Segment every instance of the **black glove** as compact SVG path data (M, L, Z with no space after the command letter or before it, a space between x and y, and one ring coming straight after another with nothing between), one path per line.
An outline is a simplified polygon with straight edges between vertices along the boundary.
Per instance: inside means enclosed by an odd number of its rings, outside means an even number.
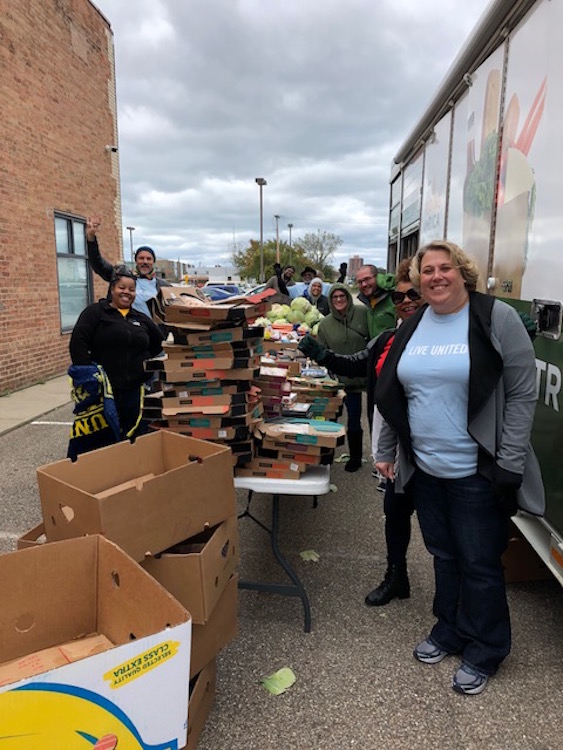
M494 466L493 477L493 493L499 509L505 516L510 517L516 515L518 509L517 496L517 492L522 483L522 475L503 469L498 464Z
M282 268L280 264L278 263L274 263L274 271L276 276L281 276L282 270Z
M348 264L344 262L340 264L339 270L341 275L344 276L346 275L347 271Z
M518 312L526 329L531 340L534 341L536 337L537 333L537 327L536 322L529 314L522 312Z
M298 345L298 349L304 353L308 357L320 364L324 359L326 354L326 349L321 345L318 342L314 337L307 333L301 340Z

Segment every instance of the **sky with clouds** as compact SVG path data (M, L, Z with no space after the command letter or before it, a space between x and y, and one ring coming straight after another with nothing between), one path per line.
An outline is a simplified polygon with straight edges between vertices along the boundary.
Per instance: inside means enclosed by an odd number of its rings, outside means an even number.
M388 212L388 183L392 159L424 110L489 0L221 0L93 0L112 26L115 44L123 224L135 226L134 245L150 244L160 257L207 265L229 263L232 251L259 237L259 190L254 178L263 176L269 184L263 188L264 240L275 238L277 213L281 239L289 240L287 223L293 223L292 242L308 232L329 231L343 239L335 264L355 254L379 265L385 265ZM128 234L124 228L124 244L128 248Z

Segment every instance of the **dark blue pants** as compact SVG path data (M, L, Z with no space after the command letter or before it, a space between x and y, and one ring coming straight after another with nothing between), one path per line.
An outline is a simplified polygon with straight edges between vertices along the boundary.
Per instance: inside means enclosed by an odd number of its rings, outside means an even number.
M387 480L384 497L385 533L388 565L402 566L406 565L406 555L411 536L411 517L414 511L414 503L409 485L404 494L395 493L393 482Z
M508 520L498 509L488 480L478 474L460 479L438 479L416 469L411 486L425 545L434 558L435 582L434 615L438 618L430 634L435 644L452 653L461 653L464 661L486 675L494 674L511 649L511 631L501 556L508 543Z
M362 394L361 392L354 392L350 393L346 392L345 403L348 417L347 426L347 432L358 432L362 429L361 424Z

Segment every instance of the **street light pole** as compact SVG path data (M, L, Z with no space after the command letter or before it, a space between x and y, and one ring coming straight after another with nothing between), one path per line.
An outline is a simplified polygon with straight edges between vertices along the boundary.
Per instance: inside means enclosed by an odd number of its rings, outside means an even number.
M292 261L292 233L293 223L288 223L289 233L289 262L291 265Z
M135 229L135 227L129 226L125 228L129 231L130 235L130 251L131 261L132 265L134 263L133 242L133 232Z
M275 215L274 217L276 220L276 263L278 263L279 265L280 259L279 235L279 223L280 215Z
M259 281L261 284L264 280L264 263L263 240L263 187L267 185L267 181L263 178L259 177L255 178L255 182L259 185L260 215L260 276Z

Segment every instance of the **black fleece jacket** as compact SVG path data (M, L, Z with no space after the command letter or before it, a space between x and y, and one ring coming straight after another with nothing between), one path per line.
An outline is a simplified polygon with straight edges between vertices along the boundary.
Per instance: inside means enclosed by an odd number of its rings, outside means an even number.
M115 391L138 387L148 379L143 364L145 360L156 355L161 351L163 336L158 326L145 315L131 308L125 317L106 300L102 300L89 306L82 311L73 330L69 346L72 363L76 365L98 364L103 367Z

